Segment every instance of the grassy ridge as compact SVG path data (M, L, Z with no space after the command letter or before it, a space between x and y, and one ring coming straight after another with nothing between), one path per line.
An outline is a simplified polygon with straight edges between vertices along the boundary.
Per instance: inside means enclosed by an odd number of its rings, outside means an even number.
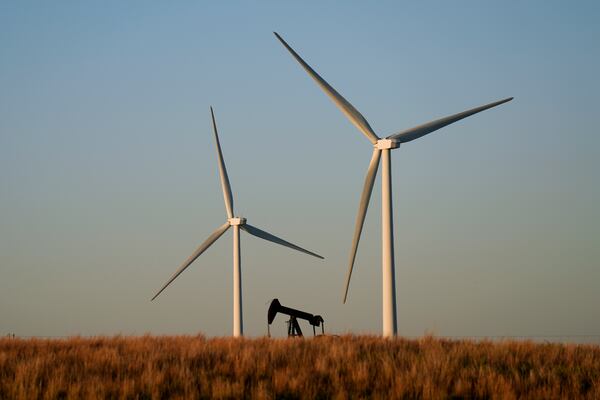
M360 336L326 337L305 340L269 339L207 339L201 336L157 337L140 337L88 338L73 338L65 340L40 340L0 339L0 399L73 398L329 398L444 398L451 397L512 399L517 398L600 398L600 346L595 346L506 342L501 343L441 340L433 338L384 340L380 338Z

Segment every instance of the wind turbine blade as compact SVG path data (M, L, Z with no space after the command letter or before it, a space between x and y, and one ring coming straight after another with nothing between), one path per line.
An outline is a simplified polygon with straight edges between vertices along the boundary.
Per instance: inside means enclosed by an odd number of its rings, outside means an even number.
M229 219L233 217L233 200L231 188L223 157L219 139L217 129L214 113L212 107L210 107L215 138L218 158L219 164L219 170L221 182L227 214Z
M378 137L373 131L366 119L362 115L361 113L332 87L314 70L292 49L278 33L273 32L278 39L322 89L332 100L336 105L363 134L374 144L380 139Z
M346 302L352 271L363 226L372 191L378 168L381 154L381 150L374 149L372 157L366 175L360 201L356 220L353 240L350 254L349 265L345 289L343 302Z
M250 234L255 236L292 249L308 254L321 259L324 259L324 257L293 244L271 234L267 232L255 227L248 224L244 224L239 227L244 230Z
M229 222L227 222L211 234L194 252L181 266L173 275L155 295L151 300L153 300L172 282L197 258L215 242L230 226Z
M418 138L472 115L507 102L512 100L513 96L505 99L468 110L457 114L442 118L417 126L395 134L388 136L388 139L393 139L401 143L408 142Z

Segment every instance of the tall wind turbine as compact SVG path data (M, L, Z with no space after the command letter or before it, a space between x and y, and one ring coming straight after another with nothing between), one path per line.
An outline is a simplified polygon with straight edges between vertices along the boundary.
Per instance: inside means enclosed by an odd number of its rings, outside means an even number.
M242 288L240 242L240 229L241 229L252 235L260 238L313 256L322 259L324 257L302 248L247 223L246 218L234 216L233 199L231 187L226 169L220 144L213 110L211 106L211 114L219 166L220 179L223 192L227 217L227 222L218 228L203 242L181 266L154 296L151 300L153 300L191 264L197 258L231 227L233 227L233 337L243 336L242 297Z
M298 62L344 114L367 138L372 144L374 148L367 172L361 197L356 221L350 257L343 302L346 302L351 276L362 229L379 163L382 158L382 262L383 288L382 292L383 302L383 336L388 337L395 336L397 332L394 255L391 174L391 167L390 150L399 148L401 143L409 142L472 115L512 100L512 97L488 104L446 117L442 118L381 138L376 135L363 115L357 110L332 87L291 48L280 35L275 32L273 33Z

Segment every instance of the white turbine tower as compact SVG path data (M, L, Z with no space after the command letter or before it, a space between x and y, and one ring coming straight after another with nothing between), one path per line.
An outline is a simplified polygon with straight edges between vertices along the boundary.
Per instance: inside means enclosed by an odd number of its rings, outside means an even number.
M383 335L388 338L397 334L397 328L395 284L392 199L391 180L391 167L390 150L398 148L400 144L411 141L469 116L512 100L512 97L471 109L457 114L442 118L393 134L382 139L376 135L365 118L298 55L285 41L280 35L274 32L278 39L343 113L367 138L375 146L367 172L361 197L356 221L352 247L350 252L349 265L343 301L346 302L350 280L362 229L379 163L382 157L382 264L383 288L382 292L383 302Z
M195 260L205 251L221 236L231 227L233 227L233 337L243 336L242 295L241 262L240 249L240 229L241 229L252 235L295 250L323 259L324 257L295 245L247 223L245 218L234 216L233 199L231 188L226 169L220 144L213 110L211 106L211 114L218 158L221 183L224 197L227 216L227 222L218 228L203 242L162 287L151 300L153 300L172 282Z

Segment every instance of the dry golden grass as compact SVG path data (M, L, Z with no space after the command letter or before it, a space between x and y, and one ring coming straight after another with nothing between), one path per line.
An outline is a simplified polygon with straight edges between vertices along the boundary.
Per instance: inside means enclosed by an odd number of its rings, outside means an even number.
M0 339L0 399L111 398L150 399L179 398L338 398L422 398L439 399L450 398L533 399L578 398L600 399L600 346L551 344L537 344L530 342L482 342L441 340L429 337L418 340L395 339L391 340L364 336L324 337L313 339L208 339L201 337L145 337L75 338L64 340L42 340Z

